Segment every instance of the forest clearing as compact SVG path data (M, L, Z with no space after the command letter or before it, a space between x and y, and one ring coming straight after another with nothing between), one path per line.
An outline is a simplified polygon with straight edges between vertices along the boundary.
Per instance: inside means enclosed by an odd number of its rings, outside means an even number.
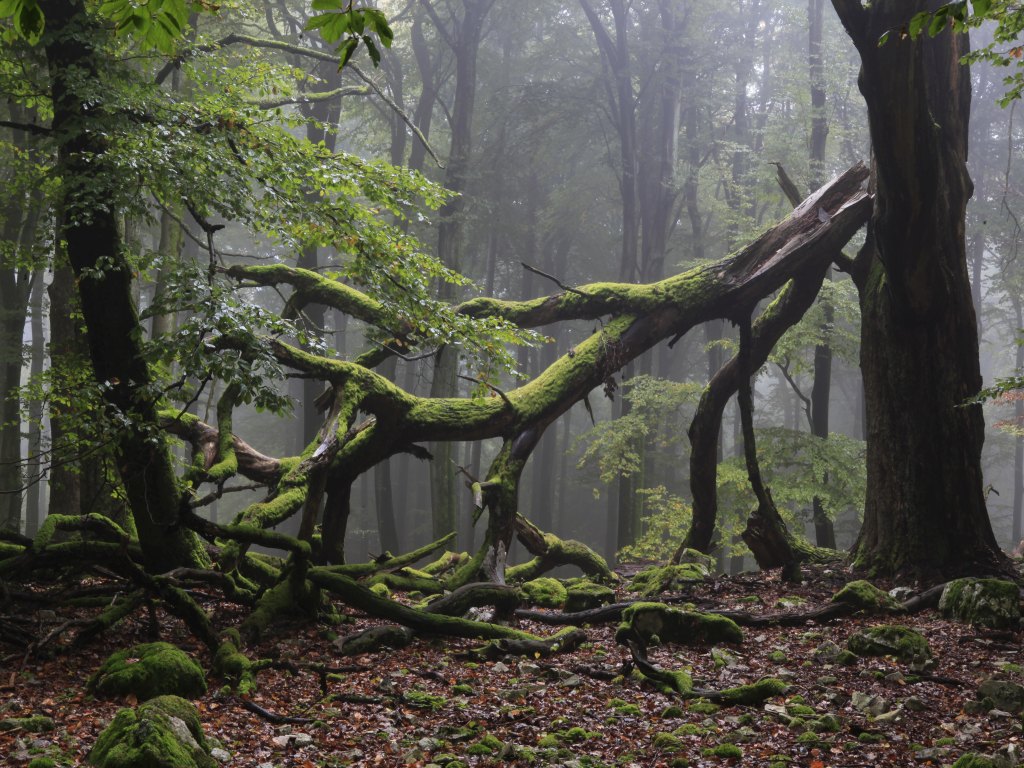
M1020 591L1024 517L1024 271L1017 101L1024 87L1021 10L1012 0L738 0L574 0L243 1L227 6L179 0L0 0L0 393L0 761L15 766L161 767L402 765L791 766L925 765L985 768L1024 764L1024 671Z

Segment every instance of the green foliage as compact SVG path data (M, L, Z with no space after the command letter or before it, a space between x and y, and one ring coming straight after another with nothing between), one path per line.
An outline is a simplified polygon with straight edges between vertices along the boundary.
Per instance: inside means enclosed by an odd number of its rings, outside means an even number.
M1003 78L1007 91L998 102L1004 107L1021 97L1024 92L1024 49L1019 43L1019 37L1024 28L1024 10L1015 0L955 0L942 5L933 11L924 11L916 14L902 27L897 32L901 38L908 37L915 38L926 32L931 38L947 30L959 33L980 27L987 22L994 22L993 42L983 46L964 57L965 63L988 61L996 66L1014 69ZM879 45L885 44L893 31L886 31L879 40Z
M640 533L635 542L620 549L616 556L620 562L636 562L665 561L671 557L679 543L685 538L692 520L692 508L681 498L669 493L663 485L655 488L637 490L645 499Z

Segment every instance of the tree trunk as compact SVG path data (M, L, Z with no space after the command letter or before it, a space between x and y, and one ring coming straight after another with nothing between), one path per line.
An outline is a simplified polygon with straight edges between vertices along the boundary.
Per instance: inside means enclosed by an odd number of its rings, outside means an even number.
M47 34L45 46L53 108L52 129L57 140L58 170L63 185L62 216L58 235L66 244L67 257L75 274L82 315L85 322L94 376L103 389L106 404L129 421L117 437L117 462L148 566L159 572L181 565L200 565L205 559L193 533L178 523L182 496L177 486L171 453L163 437L152 432L158 418L150 395L144 391L152 379L141 350L142 332L131 295L132 269L127 262L111 202L119 199L115 189L102 189L102 184L116 183L111 174L99 173L104 161L105 147L101 131L90 130L92 108L79 93L83 82L100 89L97 55L90 42L97 30L80 0L65 0L47 10Z
M43 465L41 454L43 424L43 406L41 398L34 398L29 402L28 417L28 459L27 470L32 482L26 493L25 532L27 536L34 536L42 522L43 506L43 490L45 482L41 474ZM31 348L31 377L33 381L40 381L44 369L45 345L43 324L44 302L44 272L41 268L35 274L30 300L31 328L32 343Z
M973 188L966 169L967 135L971 88L968 68L958 62L968 49L967 35L944 34L902 40L896 35L879 47L881 34L900 27L916 12L938 8L941 0L879 0L866 8L857 0L832 0L862 57L860 87L867 103L874 156L876 198L866 244L858 258L862 320L861 357L867 412L867 491L864 524L856 546L857 564L873 572L934 578L995 571L1005 567L988 518L982 486L981 453L984 431L981 405L964 405L981 387L977 328L965 258L965 207Z

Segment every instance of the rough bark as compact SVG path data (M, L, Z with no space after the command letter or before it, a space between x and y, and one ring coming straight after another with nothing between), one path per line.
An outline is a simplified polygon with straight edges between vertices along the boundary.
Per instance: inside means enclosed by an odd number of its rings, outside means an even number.
M896 34L883 46L876 44L882 33L901 27L915 12L937 9L940 0L879 1L866 8L854 0L832 0L862 58L860 88L867 103L874 156L875 202L866 244L858 258L862 329L861 359L867 411L867 491L864 524L856 546L857 563L878 574L904 574L930 578L1000 570L1006 562L997 547L986 510L981 469L983 426L981 405L964 405L980 388L978 334L965 258L965 207L973 187L966 169L967 133L971 92L969 69L958 61L968 50L968 37L947 32L933 38L901 39Z
M115 212L108 203L117 199L112 190L103 190L100 185L113 182L107 174L99 174L105 151L101 131L88 130L94 115L78 91L83 79L99 85L96 45L97 31L80 0L66 0L47 10L47 33L45 47L53 109L52 128L57 142L58 172L62 181L63 215L58 234L66 244L67 257L78 279L77 286L95 378L103 388L107 404L130 420L117 441L118 468L150 568L161 571L180 565L200 565L204 559L192 532L176 524L182 496L177 488L171 455L164 441L149 428L156 423L156 412L150 396L141 392L152 379L141 353L142 332L131 294L132 271L125 258Z

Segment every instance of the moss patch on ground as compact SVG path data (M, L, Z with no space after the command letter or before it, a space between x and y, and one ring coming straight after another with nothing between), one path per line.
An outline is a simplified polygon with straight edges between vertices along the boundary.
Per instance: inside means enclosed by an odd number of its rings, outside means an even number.
M855 632L848 640L848 650L859 656L892 656L906 663L931 659L932 653L926 638L918 632L908 627L899 625L879 625Z
M648 642L656 638L662 642L671 642L688 645L711 644L722 642L742 643L743 634L739 626L729 618L669 607L660 603L636 603L623 610L623 621L616 633L616 641L625 642L630 636L638 636Z

